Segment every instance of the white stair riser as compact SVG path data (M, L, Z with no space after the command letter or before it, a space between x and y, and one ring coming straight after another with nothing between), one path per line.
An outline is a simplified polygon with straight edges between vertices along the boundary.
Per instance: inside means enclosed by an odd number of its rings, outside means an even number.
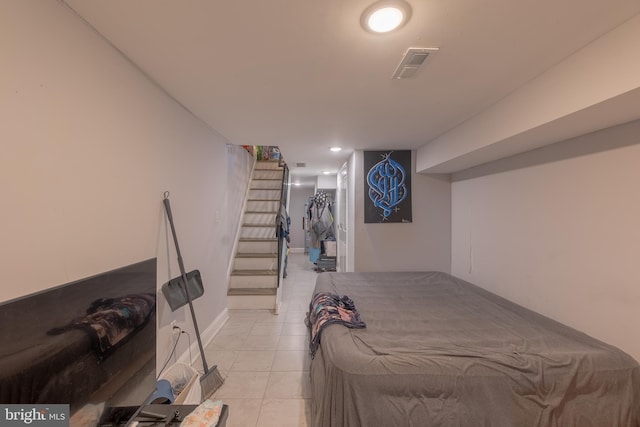
M248 212L278 212L279 208L279 201L254 201L248 200L245 209Z
M234 269L239 270L277 270L277 258L255 258L235 258L234 263Z
M278 248L277 241L240 241L238 244L238 253L266 253L277 254Z
M253 224L251 225L260 224L266 226L275 228L276 220L276 214L272 213L245 213L243 220L244 224Z
M250 188L255 189L264 189L281 190L282 186L282 182L278 180L252 180Z
M281 181L283 176L283 171L281 170L254 170L252 177L252 179L276 179Z
M271 310L276 308L276 295L249 295L247 296L228 296L227 303L229 309L267 309Z
M240 238L275 238L275 226L271 227L241 227Z
M273 275L261 275L251 276L239 275L241 276L232 275L230 278L230 288L277 288L277 276Z
M278 274L257 274L266 271L277 272L278 268L277 261L278 242L273 240L257 241L245 241L239 240L237 250L239 254L272 254L277 255L264 257L259 256L235 257L233 266L236 274L231 275L229 285L234 291L229 293L241 293L247 295L229 295L227 302L229 309L260 309L277 310L279 298L275 295L251 295L255 293L271 293L267 290L277 290L278 282ZM282 179L284 172L277 162L263 161L258 161L255 166L243 218L243 225L240 231L240 239L274 239L276 231L275 227L277 214L280 208L280 201L282 190ZM252 289L261 290L261 292L252 291Z
M279 201L280 200L281 190L255 190L251 189L253 190L249 190L249 200L260 200Z

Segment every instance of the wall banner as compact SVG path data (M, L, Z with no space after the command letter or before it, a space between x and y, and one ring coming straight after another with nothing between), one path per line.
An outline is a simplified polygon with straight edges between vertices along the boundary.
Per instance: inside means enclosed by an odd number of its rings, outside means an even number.
M395 151L364 151L364 213L365 223L412 223L411 182L411 150L397 150Z

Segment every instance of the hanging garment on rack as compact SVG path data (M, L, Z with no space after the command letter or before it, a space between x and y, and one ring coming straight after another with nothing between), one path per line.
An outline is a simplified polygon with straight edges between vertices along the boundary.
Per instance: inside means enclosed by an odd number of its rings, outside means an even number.
M309 252L310 261L316 263L321 254L322 240L334 238L334 231L332 209L332 202L330 197L325 191L319 191L310 201L307 213L309 220L309 228L308 230L310 239Z
M277 229L277 237L280 239L285 239L285 242L283 242L284 247L282 252L284 257L283 276L285 279L287 276L287 267L288 261L289 245L291 241L290 234L290 228L291 220L285 206L282 202L276 221Z
M280 209L278 215L276 219L277 233L277 237L285 238L288 243L290 242L290 227L291 221L285 206L284 204L281 204Z
M316 264L318 260L320 257L321 249L319 248L309 248L309 258L312 263Z
M334 237L333 224L332 206L330 198L323 192L319 192L313 199L310 204L309 209L307 213L310 221L310 229L309 229L311 240L311 247L316 248L320 248L320 242L327 238Z

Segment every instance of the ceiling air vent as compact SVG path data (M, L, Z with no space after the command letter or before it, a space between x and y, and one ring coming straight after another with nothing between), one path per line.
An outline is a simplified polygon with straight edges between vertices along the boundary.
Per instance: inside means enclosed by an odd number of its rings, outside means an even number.
M302 162L298 163L295 163L295 166L298 167L306 167L306 163Z
M409 48L405 53L400 63L393 74L392 79L404 79L413 77L426 60L435 54L438 50L438 48Z

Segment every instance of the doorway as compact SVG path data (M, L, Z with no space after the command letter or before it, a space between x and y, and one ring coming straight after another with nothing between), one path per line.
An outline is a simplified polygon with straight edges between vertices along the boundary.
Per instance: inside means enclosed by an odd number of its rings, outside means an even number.
M337 221L336 231L337 249L337 261L336 270L339 272L354 271L350 264L351 260L349 255L348 246L349 213L348 204L348 196L349 180L348 165L346 162L338 172L337 177L336 203Z

